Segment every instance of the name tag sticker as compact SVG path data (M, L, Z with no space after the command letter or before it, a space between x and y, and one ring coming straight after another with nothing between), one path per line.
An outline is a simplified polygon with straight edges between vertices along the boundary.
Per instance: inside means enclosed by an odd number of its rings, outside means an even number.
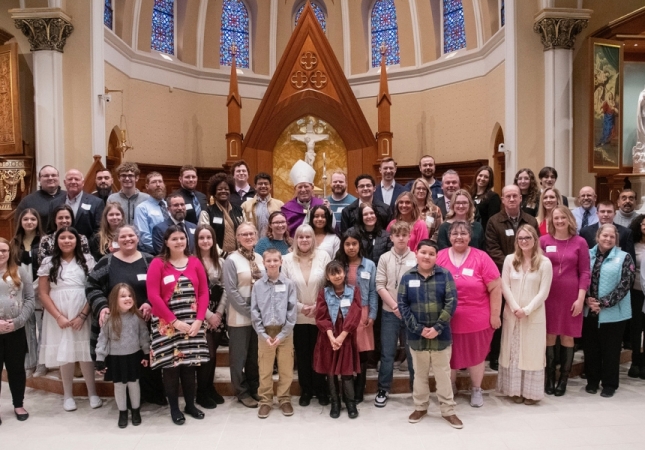
M164 284L168 284L173 282L175 281L175 277L173 275L169 275L163 278L163 280Z
M512 229L507 229L505 230L506 236L514 236L514 230Z
M342 298L340 303L340 307L350 307L351 305L351 300L346 298Z
M361 278L363 279L370 280L371 274L368 272L364 271L362 272L361 273Z
M336 212L339 213L341 213L344 209L344 207L339 207Z
M286 292L286 285L282 284L275 286L275 292Z
M185 204L185 209L187 210L191 210L193 209L193 205L189 203Z
M189 232L194 235L195 234L195 230L197 229L192 228L188 230L190 231Z
M557 246L553 245L549 246L546 246L546 252L549 253L555 253L557 250Z
M473 269L465 268L462 270L462 274L465 276L473 276Z
M138 281L146 281L147 279L147 274L137 274L137 277Z
M430 216L427 216L425 220L427 225L432 226L434 223L434 218Z
M81 206L84 209L89 211L91 209L91 205L89 204L82 203Z
M112 246L114 249L118 249L120 248L119 244L115 241L112 242Z
M414 287L420 287L420 280L410 280L409 283L409 287L413 288Z
M149 214L152 216L160 216L163 214L159 211L155 210L150 210Z
M416 261L414 260L406 260L405 264L407 268L408 267L414 267L416 265Z
M217 224L222 224L223 222L223 218L219 217L213 217L212 222L212 223Z

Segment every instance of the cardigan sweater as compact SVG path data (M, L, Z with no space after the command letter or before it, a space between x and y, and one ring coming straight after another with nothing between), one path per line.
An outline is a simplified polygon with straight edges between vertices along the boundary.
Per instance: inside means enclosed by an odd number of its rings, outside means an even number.
M227 325L230 327L237 327L252 326L251 315L251 296L253 284L250 262L236 250L228 256L223 265L223 275L228 304L227 315ZM255 253L255 262L264 275L265 271L262 258L259 254Z
M299 263L293 252L283 257L282 269L282 273L293 282L296 288L297 296L297 324L306 324L315 325L316 321L315 317L306 317L301 311L304 306L315 306L318 294L325 284L325 269L330 260L329 255L324 251L319 249L315 249L308 281L304 279Z
M6 274L6 279L0 278L0 311L4 311L2 319L6 320L11 319L14 325L14 331L24 327L26 322L33 314L35 305L34 300L34 291L30 276L26 268L18 267L18 274L21 281L20 287L16 289L15 285L11 277Z
M96 348L96 361L104 361L108 355L123 356L130 355L141 350L147 355L150 351L150 335L145 321L134 314L130 312L120 313L121 319L121 332L118 340L112 328L112 323L109 319L101 330Z
M161 258L155 258L150 265L147 276L146 284L148 292L148 299L152 307L152 314L169 323L175 320L175 316L168 307L168 302L172 297L180 275L183 275L190 280L193 285L196 294L197 312L196 319L203 321L209 302L208 280L204 268L201 263L196 257L189 256L186 268L182 270L178 270L169 263L165 263Z

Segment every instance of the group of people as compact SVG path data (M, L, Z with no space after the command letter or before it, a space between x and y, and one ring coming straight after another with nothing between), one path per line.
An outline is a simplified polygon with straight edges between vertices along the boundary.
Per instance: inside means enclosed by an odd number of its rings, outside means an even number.
M181 426L188 416L203 420L204 411L225 402L214 386L217 348L228 344L231 381L237 400L267 419L274 403L273 374L278 371L277 402L283 415L294 415L290 393L295 365L300 391L299 406L308 407L314 397L338 419L343 401L350 419L358 416L357 404L364 400L368 368L379 361L375 407L386 407L391 390L395 365L405 359L415 408L408 420L416 424L426 415L429 404L428 373L434 372L441 415L454 428L464 427L456 414L457 372L467 367L470 379L470 406L483 407L482 383L486 365L498 371L497 390L517 403L535 404L548 395L564 396L577 345L583 347L588 393L612 397L619 385L620 352L624 344L633 350L629 376L645 378L643 299L640 262L645 250L645 216L634 213L636 198L632 190L621 191L616 212L611 202L597 202L592 187L583 187L573 212L555 187L558 172L548 166L539 172L540 187L532 170L523 168L499 195L493 191L494 173L488 165L477 170L472 188L463 189L457 172L449 170L436 180L434 158L425 155L419 162L420 177L403 186L395 182L396 163L391 157L380 162L381 183L366 173L354 179L357 198L347 193L347 175L339 170L331 175L332 194L324 200L313 196L314 168L299 160L290 173L295 195L287 204L271 197L271 175L260 172L250 187L248 166L242 161L209 179L207 195L197 191L197 170L191 165L180 169L180 189L167 196L163 177L155 171L146 175L146 194L135 188L140 174L137 164L125 161L116 170L122 188L114 193L110 171L98 172L94 194L83 193L84 177L77 169L66 172L62 191L57 170L47 165L38 172L41 189L23 199L16 212L16 234L12 241L0 240L0 366L6 366L16 416L20 421L29 418L23 404L26 376L45 374L48 368L60 368L66 412L77 408L72 391L75 363L81 367L92 409L102 406L95 387L95 370L113 383L120 427L141 424L141 401L169 406L172 421ZM179 405L179 385L185 398L183 412Z

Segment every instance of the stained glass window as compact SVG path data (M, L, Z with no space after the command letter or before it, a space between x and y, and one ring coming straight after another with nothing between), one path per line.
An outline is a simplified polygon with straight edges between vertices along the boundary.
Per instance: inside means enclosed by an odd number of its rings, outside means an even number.
M386 52L386 65L395 65L400 63L400 58L398 32L396 10L394 0L377 0L372 8L371 17L371 39L372 61L372 67L376 67L380 65L381 55L381 46L385 44Z
M104 25L111 29L113 28L113 13L112 4L111 0L105 0L104 5Z
M243 68L249 68L249 19L248 12L245 5L241 0L224 0L221 20L220 49L220 65L231 66L232 62L231 48L234 43L237 48L236 59L236 66Z
M153 9L152 22L151 48L160 52L170 54L174 54L174 0L155 0Z
M444 52L446 54L466 47L466 42L465 25L463 7L461 0L443 0L443 18Z
M316 17L324 32L326 32L326 21L324 13L320 6L316 2L311 2L312 7L314 11ZM305 5L304 3L297 11L295 17L295 25L297 25L300 17L304 9Z
M504 0L501 0L501 8L500 12L501 18L501 26L504 26L505 24L505 4Z

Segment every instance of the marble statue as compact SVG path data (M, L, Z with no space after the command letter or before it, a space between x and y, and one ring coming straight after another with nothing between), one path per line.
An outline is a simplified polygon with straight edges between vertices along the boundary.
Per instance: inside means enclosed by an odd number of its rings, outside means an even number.
M633 173L645 173L645 89L642 90L639 96L637 107L637 134L636 145L632 148L633 158Z
M306 148L305 157L304 161L312 167L314 166L315 159L316 157L314 149L316 142L327 140L330 136L327 134L319 134L314 131L314 120L309 120L306 126L306 132L303 134L291 135L291 140L296 140L302 142L306 144Z

